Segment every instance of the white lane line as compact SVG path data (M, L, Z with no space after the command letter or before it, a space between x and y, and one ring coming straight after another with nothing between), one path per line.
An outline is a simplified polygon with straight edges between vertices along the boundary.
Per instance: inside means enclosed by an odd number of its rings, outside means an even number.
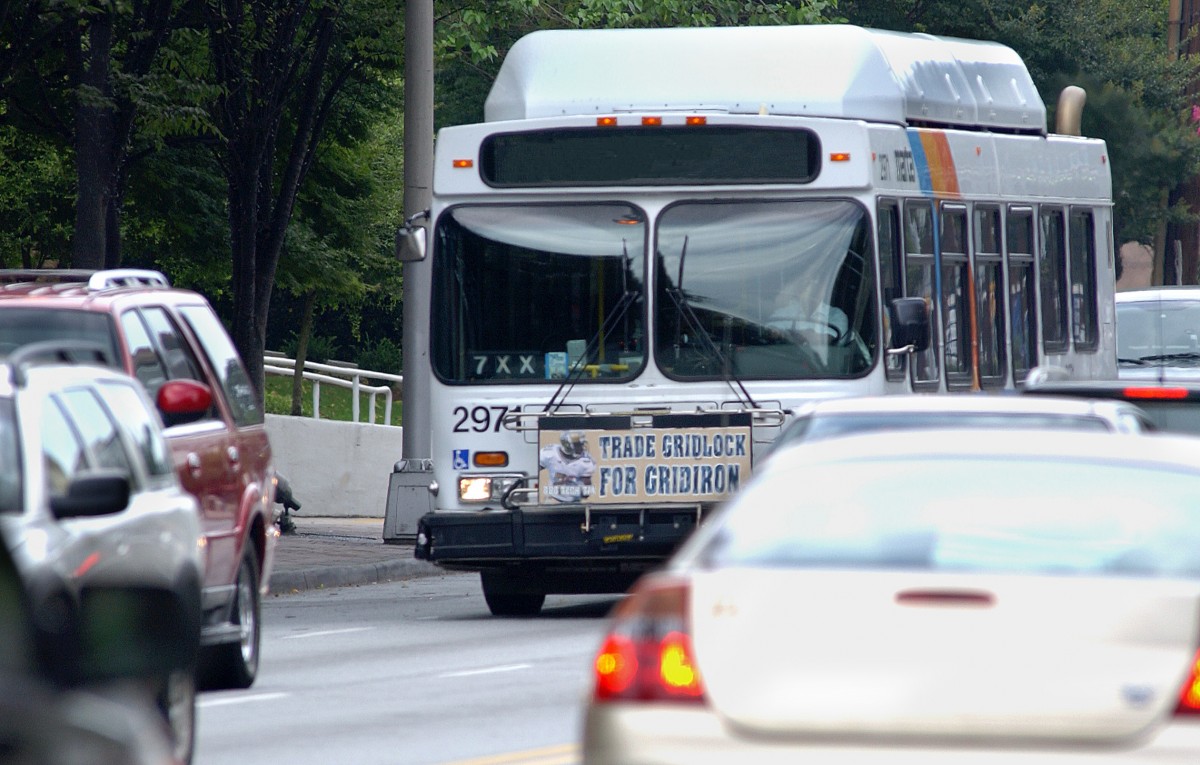
M272 693L263 693L247 695L241 695L216 698L202 698L197 699L197 707L213 707L261 701L274 700L287 697L289 694L281 692L274 692Z
M281 639L300 639L332 635L345 634L370 630L372 627L360 627L358 628L350 628L309 632L300 634L283 636Z
M531 668L531 664L517 664L513 665L509 665L486 668L475 670L471 670L443 673L437 676L440 678L445 678L464 677L496 673L522 670Z

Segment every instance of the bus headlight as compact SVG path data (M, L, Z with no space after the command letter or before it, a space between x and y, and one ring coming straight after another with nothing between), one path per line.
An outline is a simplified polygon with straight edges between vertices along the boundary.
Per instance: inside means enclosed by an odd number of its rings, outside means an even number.
M458 493L460 501L464 503L478 503L500 501L510 488L524 480L525 476L517 474L485 475L474 474L458 476Z

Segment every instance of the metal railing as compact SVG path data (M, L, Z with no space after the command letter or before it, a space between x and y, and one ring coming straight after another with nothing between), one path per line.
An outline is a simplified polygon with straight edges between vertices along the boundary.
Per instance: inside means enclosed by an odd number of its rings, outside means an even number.
M398 385L404 380L402 375L360 369L352 365L333 363L320 363L305 361L302 377L312 383L313 417L320 420L320 388L323 383L350 389L352 393L352 418L354 422L360 422L360 393L369 394L368 421L374 425L376 418L376 400L381 394L384 398L383 424L392 425L393 385L367 385L362 382L363 378L391 381ZM296 360L268 352L264 358L264 372L271 375L294 376Z

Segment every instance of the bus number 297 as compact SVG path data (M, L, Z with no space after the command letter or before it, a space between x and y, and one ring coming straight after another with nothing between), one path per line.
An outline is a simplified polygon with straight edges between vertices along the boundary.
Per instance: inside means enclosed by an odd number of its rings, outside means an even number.
M500 431L504 415L510 408L506 406L480 406L469 407L455 407L453 413L455 420L452 432L474 432L481 433L490 431L495 432Z

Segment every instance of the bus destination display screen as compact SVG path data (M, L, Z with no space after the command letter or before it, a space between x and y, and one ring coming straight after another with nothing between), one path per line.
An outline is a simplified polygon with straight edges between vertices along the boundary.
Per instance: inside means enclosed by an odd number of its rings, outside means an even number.
M695 127L573 128L491 135L482 143L480 163L482 177L490 186L505 187L806 183L813 181L819 170L820 145L815 133L800 129L729 127Z

